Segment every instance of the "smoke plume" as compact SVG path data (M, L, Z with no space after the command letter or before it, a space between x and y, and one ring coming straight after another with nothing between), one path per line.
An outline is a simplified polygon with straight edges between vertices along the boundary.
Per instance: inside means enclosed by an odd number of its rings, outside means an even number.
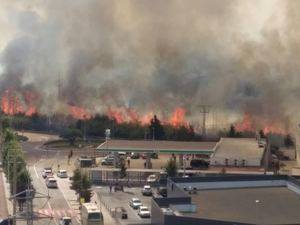
M183 108L188 120L199 122L201 118L199 105L209 105L211 110L209 116L210 122L220 124L234 122L246 113L251 116L256 126L278 126L282 129L289 129L297 123L300 93L299 71L300 43L299 9L300 5L297 1L222 0L190 0L186 1L176 0L100 0L81 0L21 1L1 0L0 21L5 35L0 38L1 63L0 90L3 94L8 90L23 94L27 90L39 96L33 99L38 112L49 114L64 113L69 106L83 108L90 114L107 112L113 107L133 110L140 115L155 113L163 117L170 117L176 108Z

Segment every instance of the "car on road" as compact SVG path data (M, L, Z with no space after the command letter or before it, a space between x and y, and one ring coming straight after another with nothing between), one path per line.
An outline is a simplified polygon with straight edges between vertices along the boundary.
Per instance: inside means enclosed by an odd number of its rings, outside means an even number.
M142 204L140 200L141 199L136 198L132 198L129 203L130 206L134 209L138 209Z
M158 181L158 179L157 175L153 174L152 174L150 175L149 175L147 179L147 183L154 183Z
M71 217L62 217L59 222L59 225L72 225L72 222Z
M44 168L42 172L42 176L44 179L48 177L48 176L52 176L53 175L52 168L51 167L47 167L45 168Z
M138 211L138 215L142 218L150 218L150 212L147 206L140 206Z
M149 185L145 185L142 190L142 192L141 190L142 195L147 196L152 196L153 193L152 192L151 186Z
M68 178L68 175L66 170L58 170L57 175L57 177L62 178Z
M58 187L57 182L55 178L51 177L52 178L48 178L46 181L46 186L49 188L57 188Z

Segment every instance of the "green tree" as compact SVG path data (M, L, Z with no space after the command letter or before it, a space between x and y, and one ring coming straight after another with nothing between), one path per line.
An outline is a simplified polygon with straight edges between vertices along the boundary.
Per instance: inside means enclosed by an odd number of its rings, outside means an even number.
M178 170L176 162L174 159L169 159L167 163L165 168L167 173L169 177L175 177L177 174L177 170Z
M76 140L77 138L81 138L82 137L82 133L81 130L80 130L76 128L70 127L66 129L60 136L63 138L68 140L70 144L71 145L75 145Z
M7 130L4 130L2 135L4 136L2 156L3 166L4 171L8 180L10 184L10 188L12 195L13 193L13 180L16 179L16 192L18 193L24 191L28 187L32 187L31 180L32 182L29 172L26 167L26 164L22 150L19 144L16 139L16 136L9 129L5 129ZM16 163L15 165L13 164Z
M235 129L234 125L231 125L228 133L228 137L236 137L237 135L236 129Z
M84 198L85 202L90 202L91 196L92 198L91 184L90 180L87 174L80 171L78 168L73 171L73 177L71 185L71 189L72 189L78 194L80 198Z
M151 119L149 129L150 135L151 133L150 137L154 138L156 140L160 140L165 139L165 134L163 126L162 126L160 121L155 114L154 117Z
M266 137L263 130L261 129L259 132L260 139L261 138L266 138Z

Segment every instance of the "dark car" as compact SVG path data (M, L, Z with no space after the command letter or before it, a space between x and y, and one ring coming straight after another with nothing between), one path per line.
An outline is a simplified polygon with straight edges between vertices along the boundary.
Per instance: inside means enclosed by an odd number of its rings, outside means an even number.
M123 207L119 207L121 208L118 208L119 213L120 212L122 220L123 219L128 219L128 215L126 209Z
M161 195L163 197L167 197L167 188L165 187L159 187L157 190L157 194Z
M150 158L154 159L158 159L158 154L156 153L150 153ZM147 158L147 154L142 154L142 158L145 159Z
M140 158L140 154L136 152L132 152L134 153L131 153L131 159L139 159Z
M12 225L13 224L13 220L11 218L7 218L5 219L0 219L0 225Z
M190 167L193 169L208 169L209 165L209 162L206 161L202 159L192 159L190 163Z

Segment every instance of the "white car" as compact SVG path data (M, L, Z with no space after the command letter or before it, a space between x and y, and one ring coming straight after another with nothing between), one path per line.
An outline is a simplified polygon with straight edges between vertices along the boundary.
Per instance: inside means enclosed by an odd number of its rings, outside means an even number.
M156 175L154 174L150 175L149 175L147 179L147 183L153 183L157 181L158 179Z
M53 175L52 170L52 168L44 168L44 170L42 172L42 176L44 179L48 177L48 176L52 176Z
M55 178L51 177L52 178L48 178L46 181L46 186L49 188L57 188L58 187L57 182Z
M142 218L150 218L150 212L147 206L140 206L139 208L138 215Z
M57 177L62 178L67 178L68 176L67 171L65 170L59 170L57 173Z
M145 185L142 190L143 191L141 191L143 195L147 196L151 196L152 194L152 190L150 186L151 185Z
M141 201L137 198L132 198L129 203L129 204L133 209L137 209L142 205Z
M62 217L59 222L59 225L72 225L72 221L70 217Z

